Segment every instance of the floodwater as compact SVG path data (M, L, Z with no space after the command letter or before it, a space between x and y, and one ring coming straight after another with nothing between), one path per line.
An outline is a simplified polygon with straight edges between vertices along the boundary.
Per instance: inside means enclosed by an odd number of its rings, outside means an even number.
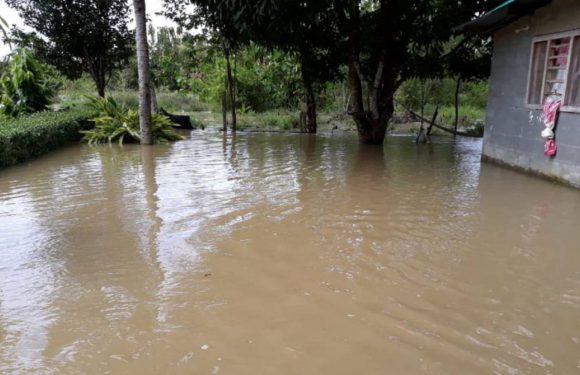
M275 134L227 136L195 132L185 141L165 146L71 146L23 165L0 171L0 373L79 374L487 374L571 374L580 372L580 191L479 162L481 142L444 140L417 148L410 137L389 138L384 148L359 146L354 135L307 136Z

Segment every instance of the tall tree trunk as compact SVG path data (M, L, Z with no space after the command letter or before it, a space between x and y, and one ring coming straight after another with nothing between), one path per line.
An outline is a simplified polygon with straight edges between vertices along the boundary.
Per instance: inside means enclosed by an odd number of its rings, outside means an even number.
M307 111L306 112L307 116L307 120L306 133L317 133L317 120L316 99L312 81L311 77L307 70L308 69L302 61L301 72L305 91Z
M454 136L455 138L457 132L459 120L459 96L461 81L461 77L460 75L457 79L456 85L455 96L455 111L454 128L454 132L455 132Z
M226 61L227 74L228 86L228 90L230 98L230 102L232 119L232 131L236 133L237 127L236 105L235 88L235 84L232 72L231 63L231 51L228 46L224 46Z
M147 38L146 17L145 0L133 0L135 14L136 28L136 35L137 55L138 67L139 89L139 112L141 135L141 144L145 145L149 145L153 144L151 104L150 79L150 74L149 55Z

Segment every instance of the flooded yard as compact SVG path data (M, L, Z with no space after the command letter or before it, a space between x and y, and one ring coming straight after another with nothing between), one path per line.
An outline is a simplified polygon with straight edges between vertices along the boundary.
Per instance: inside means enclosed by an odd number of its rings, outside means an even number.
M236 137L194 132L188 140L167 146L71 146L21 166L0 171L0 373L271 374L570 374L580 372L580 191L479 162L482 143L443 138L428 146L416 147L411 137L388 137L384 148L359 146L355 135L333 135L240 134Z

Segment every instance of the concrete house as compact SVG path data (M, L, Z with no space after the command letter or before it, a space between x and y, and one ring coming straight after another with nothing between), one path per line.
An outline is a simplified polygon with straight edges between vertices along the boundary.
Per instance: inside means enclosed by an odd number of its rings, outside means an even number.
M510 0L473 21L458 27L460 31L467 32L490 33L494 39L494 48L483 150L483 159L504 164L565 182L580 188L580 0ZM558 149L556 156L550 157L544 155L545 140L541 135L544 128L543 105L547 98L561 101L560 113L554 133Z

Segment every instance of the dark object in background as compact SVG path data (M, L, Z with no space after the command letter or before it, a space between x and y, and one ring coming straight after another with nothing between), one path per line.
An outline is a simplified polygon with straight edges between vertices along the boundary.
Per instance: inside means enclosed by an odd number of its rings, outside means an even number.
M165 116L166 116L170 119L174 126L175 127L182 129L194 129L191 122L190 116L182 115L174 115L169 113L165 110L162 108L160 108L160 113Z

